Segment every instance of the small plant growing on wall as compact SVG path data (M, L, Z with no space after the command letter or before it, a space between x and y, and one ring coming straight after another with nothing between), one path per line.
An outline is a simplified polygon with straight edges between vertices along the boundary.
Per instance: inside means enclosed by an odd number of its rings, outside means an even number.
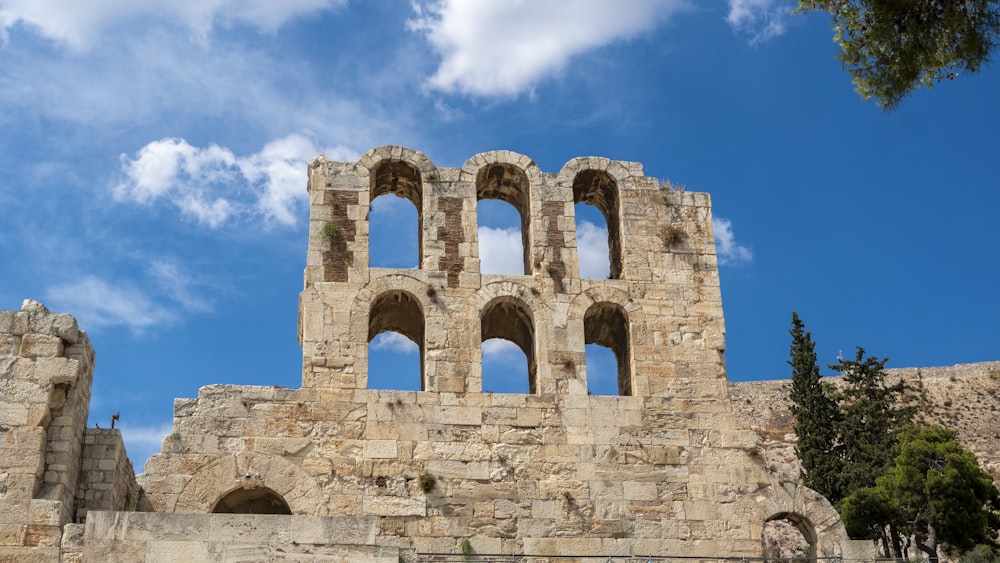
M326 223L322 230L323 235L332 240L340 237L340 229L333 223Z
M466 558L469 558L476 553L470 541L468 538L463 538L460 544L460 549L462 553Z
M425 473L419 476L419 483L421 490L425 493L430 493L436 486L437 481L435 477L429 473Z

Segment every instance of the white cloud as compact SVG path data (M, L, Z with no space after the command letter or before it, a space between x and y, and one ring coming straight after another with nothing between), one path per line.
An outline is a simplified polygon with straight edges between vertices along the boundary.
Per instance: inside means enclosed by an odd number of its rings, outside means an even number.
M212 228L219 227L237 216L257 216L286 225L294 225L297 221L296 209L306 201L306 171L309 160L319 152L311 140L302 135L294 134L268 143L261 151L245 157L237 157L228 149L213 145L206 148L193 147L183 139L168 138L150 142L133 156L120 155L122 177L112 191L116 200L147 204L160 200L165 200L199 223ZM343 149L335 149L334 154L351 152Z
M140 333L153 326L172 324L178 320L177 314L166 307L154 301L144 292L134 287L112 284L93 276L84 276L73 282L51 287L46 291L46 298L54 303L58 310L73 311L82 326L92 327L126 326L135 332Z
M610 258L608 242L608 233L606 227L598 226L586 220L578 221L577 230L577 243L580 274L582 278L593 279L607 279L610 274Z
M521 365L525 360L524 352L515 344L509 340L496 338L485 340L482 344L482 353L484 361L516 365Z
M524 263L521 231L517 228L502 228L480 227L478 231L481 272L487 274L507 274L520 275L524 274Z
M790 0L729 0L729 12L726 19L735 31L749 35L751 44L759 44L782 34L786 31L786 21L796 4Z
M52 301L56 309L70 311L79 319L81 325L90 328L124 326L136 333L161 325L169 326L180 321L183 313L211 311L212 303L199 295L198 289L210 285L193 277L174 261L162 258L150 262L144 270L145 275L139 280L127 282L105 280L93 275L82 275L73 281L49 287L45 292L46 299Z
M0 29L6 42L9 29L19 24L37 31L44 37L66 43L76 50L85 49L100 41L107 30L121 24L145 20L171 21L189 29L196 37L205 38L215 25L248 24L266 32L273 32L290 20L300 16L344 5L347 0L284 0L277 2L270 0L171 0L164 3L138 0L91 0L84 2L77 0L5 0L0 7Z
M150 456L161 451L162 442L165 437L173 432L172 422L165 422L157 425L147 426L139 425L133 426L125 422L115 426L120 429L129 459L133 462L133 468L137 473L142 472L143 466Z
M382 332L375 337L371 342L371 346L374 350L385 351L392 353L409 354L414 354L419 352L419 346L411 340L401 334L394 332Z
M718 260L720 265L737 265L751 262L753 257L751 249L737 242L733 233L731 220L716 217L712 220L717 250Z
M430 87L447 92L484 96L513 96L530 89L535 84L565 67L573 56L650 30L689 6L687 0L631 0L624 4L602 0L416 0L413 4L416 15L408 24L410 28L423 33L442 60L436 72L428 81Z
M187 311L208 311L211 307L209 302L195 294L194 287L200 285L175 262L164 259L151 261L149 272L153 279L153 283L160 289L162 293L181 306Z

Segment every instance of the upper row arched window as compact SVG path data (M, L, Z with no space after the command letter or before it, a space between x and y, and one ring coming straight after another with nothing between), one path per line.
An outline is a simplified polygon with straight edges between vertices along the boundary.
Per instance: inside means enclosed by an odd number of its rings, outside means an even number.
M525 275L533 273L530 182L524 171L512 164L494 163L480 168L476 180L479 253L483 273ZM407 161L386 159L376 165L371 175L369 219L370 265L374 267L421 268L423 256L423 224L422 209L423 187L420 171ZM584 170L575 176L572 188L576 210L576 234L581 277L620 279L623 271L620 197L617 184L608 173L595 170Z
M406 162L398 160L384 160L376 166L371 175L369 218L369 241L370 263L373 267L420 268L423 252L422 194L423 190L420 172L417 168Z

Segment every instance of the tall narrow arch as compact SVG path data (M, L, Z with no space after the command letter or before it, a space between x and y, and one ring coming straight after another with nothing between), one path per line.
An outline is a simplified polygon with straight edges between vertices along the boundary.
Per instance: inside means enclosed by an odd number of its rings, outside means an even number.
M532 274L530 223L531 225L529 180L524 171L516 166L505 163L494 163L483 166L477 174L476 180L477 202L486 199L494 199L502 201L512 206L519 213L523 260L523 274Z
M385 159L376 164L370 176L371 180L370 191L370 201L373 206L374 201L381 196L392 195L408 200L413 204L416 210L417 223L415 236L417 244L416 268L421 268L423 259L423 221L422 198L422 185L421 174L417 167L403 160ZM369 232L369 255L371 255L371 247L372 233Z
M424 365L425 347L425 332L424 313L419 301L411 294L405 291L393 290L381 294L373 300L369 311L368 336L369 345L380 334L386 332L394 332L410 340L417 346L419 353L419 390L424 390L426 381ZM399 385L392 388L400 389L406 386Z
M573 185L574 203L582 203L594 206L602 213L605 219L608 231L609 263L609 278L614 279L622 279L624 265L622 249L621 213L620 196L617 183L607 172L587 169L580 172L574 177Z
M614 353L617 365L617 386L619 395L632 395L633 391L631 371L629 328L626 312L617 304L605 302L591 304L584 317L584 332L585 344L594 344L608 348ZM589 378L593 374L588 374L588 386L590 383Z
M225 495L216 502L211 512L225 514L267 514L288 515L292 514L290 507L281 495L269 488L263 487L244 488L240 487Z
M531 312L524 303L512 297L498 297L486 305L481 313L481 338L482 342L497 338L510 341L522 351L527 361L528 393L537 393L534 322Z

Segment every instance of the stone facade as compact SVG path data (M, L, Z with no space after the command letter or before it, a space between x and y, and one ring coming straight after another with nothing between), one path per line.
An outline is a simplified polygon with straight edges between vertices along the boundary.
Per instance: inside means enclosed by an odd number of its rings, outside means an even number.
M815 556L865 556L870 546L848 541L836 512L820 495L767 471L755 431L740 428L729 399L724 364L724 324L708 194L663 189L639 164L591 157L571 159L558 173L543 173L528 157L503 150L476 155L458 169L439 168L418 151L389 146L374 149L352 164L317 158L309 166L310 233L298 328L303 353L302 388L207 385L196 398L175 400L173 432L145 466L138 512L95 512L99 497L105 510L128 510L131 487L102 433L88 445L73 415L50 419L94 460L66 467L74 476L87 475L85 486L70 482L43 463L4 470L40 482L22 490L27 499L49 498L77 509L78 524L69 524L69 508L59 508L63 560L169 561L181 554L191 560L393 561L433 553L529 554L541 562L557 556L644 555L761 556L764 523L785 518L801 530ZM370 268L368 212L373 199L388 192L409 200L417 209L420 260L416 269ZM484 198L505 200L521 213L524 275L481 274L476 217L477 201ZM420 351L421 392L368 389L368 344L385 330L413 339ZM502 394L483 391L481 343L495 337L516 343L528 359L528 394ZM584 201L604 213L609 229L610 279L580 278L573 206ZM610 347L618 362L618 396L588 395L585 344ZM59 357L68 337L32 338L3 326L10 350L24 366L42 352ZM32 449L51 448L42 429L30 431ZM17 428L42 428L26 409ZM92 353L79 360L88 391ZM51 391L35 401L55 409ZM27 367L0 372L17 380ZM23 536L6 545L28 546Z

